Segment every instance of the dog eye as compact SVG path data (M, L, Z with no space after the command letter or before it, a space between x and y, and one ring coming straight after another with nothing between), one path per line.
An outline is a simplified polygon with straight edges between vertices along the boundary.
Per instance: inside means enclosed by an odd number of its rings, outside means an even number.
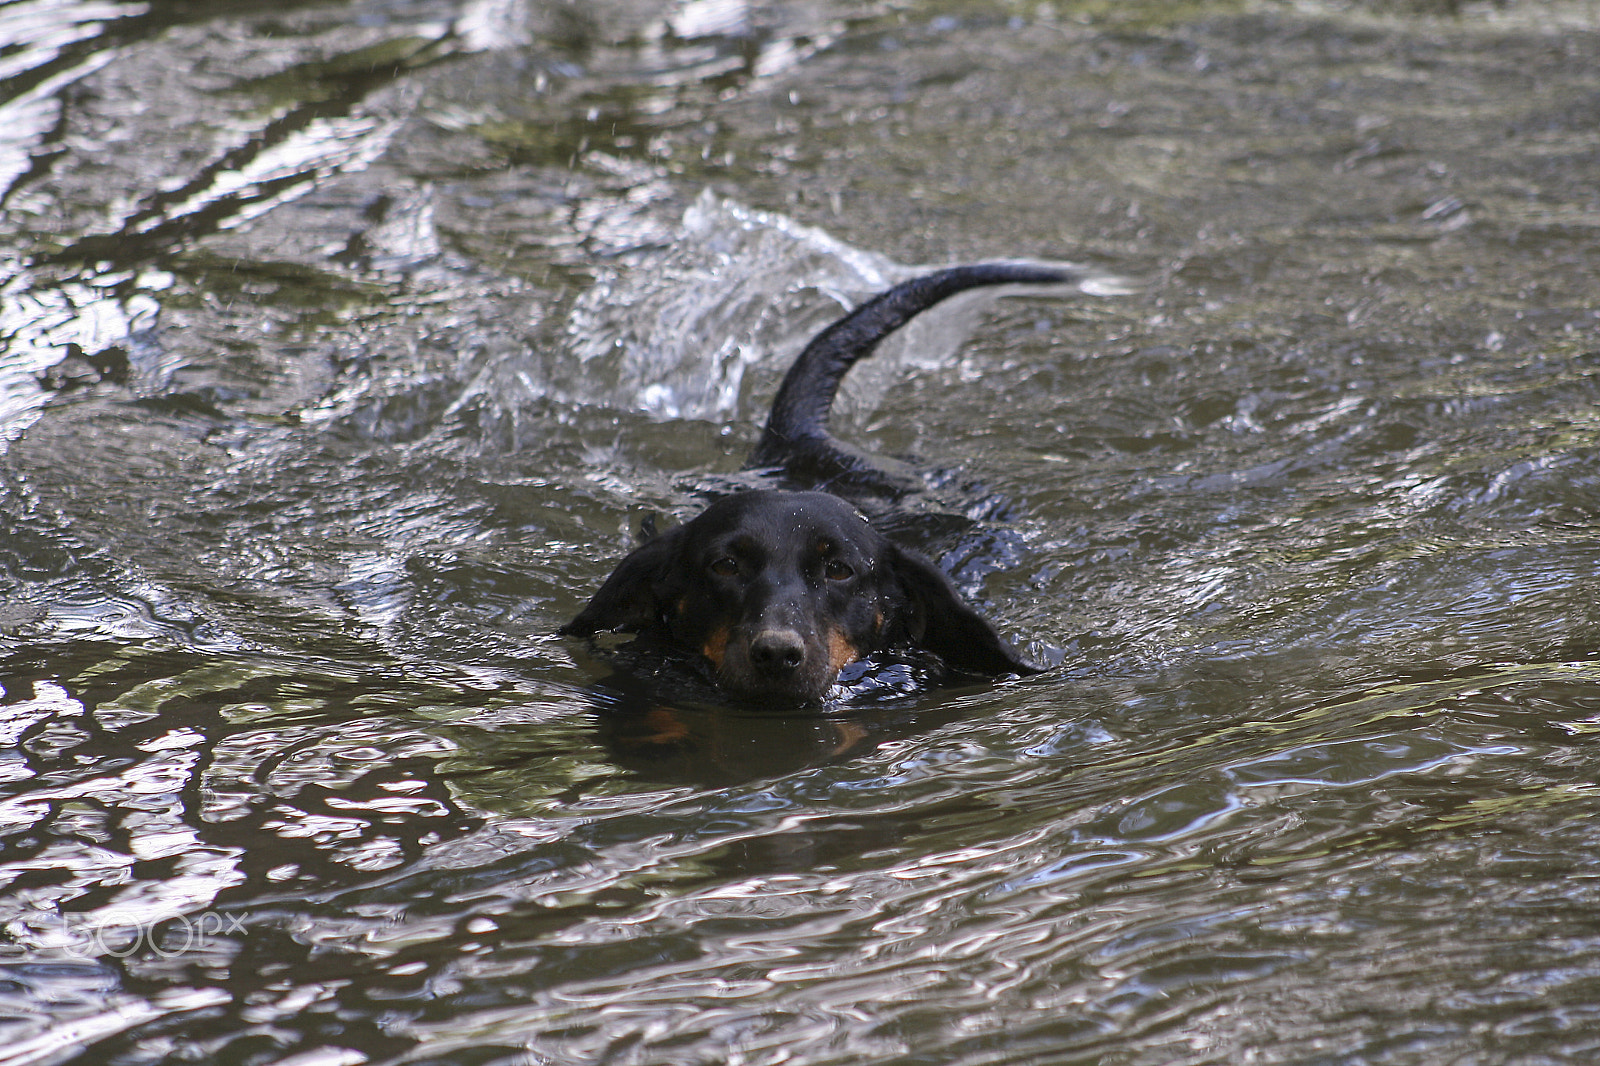
M853 577L856 572L847 564L838 560L829 560L824 568L825 575L829 580L841 581Z
M710 564L709 568L713 574L726 577L736 575L739 570L739 564L734 558L724 556L716 559Z

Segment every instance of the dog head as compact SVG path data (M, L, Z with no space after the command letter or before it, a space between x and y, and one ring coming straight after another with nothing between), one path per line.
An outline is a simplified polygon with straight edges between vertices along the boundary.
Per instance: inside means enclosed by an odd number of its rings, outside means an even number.
M1036 672L984 619L964 603L944 573L922 556L898 547L872 527L861 513L839 497L817 492L753 491L722 498L694 519L648 541L625 558L585 608L561 632L585 637L601 630L651 631L703 657L718 685L737 698L763 702L808 703L822 700L846 664L880 649L901 646L926 649L954 669L986 674Z

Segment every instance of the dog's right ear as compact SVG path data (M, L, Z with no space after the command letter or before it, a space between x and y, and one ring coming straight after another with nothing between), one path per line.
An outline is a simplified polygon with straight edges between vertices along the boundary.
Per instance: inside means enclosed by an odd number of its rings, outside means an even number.
M661 620L670 595L669 583L673 574L683 525L649 539L626 556L578 615L557 631L560 635L587 636L606 630L639 630Z

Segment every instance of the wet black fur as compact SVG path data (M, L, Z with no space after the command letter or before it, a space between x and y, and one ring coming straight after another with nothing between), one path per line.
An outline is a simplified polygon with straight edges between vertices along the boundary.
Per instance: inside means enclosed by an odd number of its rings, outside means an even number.
M886 539L851 503L829 492L753 490L721 498L692 520L649 540L627 556L562 634L586 636L605 630L638 631L703 657L719 686L738 698L789 703L817 702L825 696L843 665L882 649L905 648L931 652L954 670L988 675L1025 674L1039 671L964 602L944 573L929 560ZM1063 269L1000 262L953 268L907 281L876 297L818 334L802 352L782 383L750 466L853 495L898 496L908 485L827 433L828 412L845 372L915 314L967 288L1011 283L1058 284L1076 281L1079 275Z

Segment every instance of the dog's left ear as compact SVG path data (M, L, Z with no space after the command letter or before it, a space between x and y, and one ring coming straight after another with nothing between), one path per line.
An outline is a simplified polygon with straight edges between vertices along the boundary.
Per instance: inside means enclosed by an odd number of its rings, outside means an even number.
M625 557L579 614L557 631L561 635L590 636L600 631L615 630L640 630L662 619L663 608L671 594L666 585L672 573L683 526L678 526L645 542Z
M909 604L908 628L915 644L936 654L949 666L961 671L985 674L1035 674L1047 669L1028 660L997 632L991 624L964 602L947 575L928 559L914 552L891 545L892 568Z

